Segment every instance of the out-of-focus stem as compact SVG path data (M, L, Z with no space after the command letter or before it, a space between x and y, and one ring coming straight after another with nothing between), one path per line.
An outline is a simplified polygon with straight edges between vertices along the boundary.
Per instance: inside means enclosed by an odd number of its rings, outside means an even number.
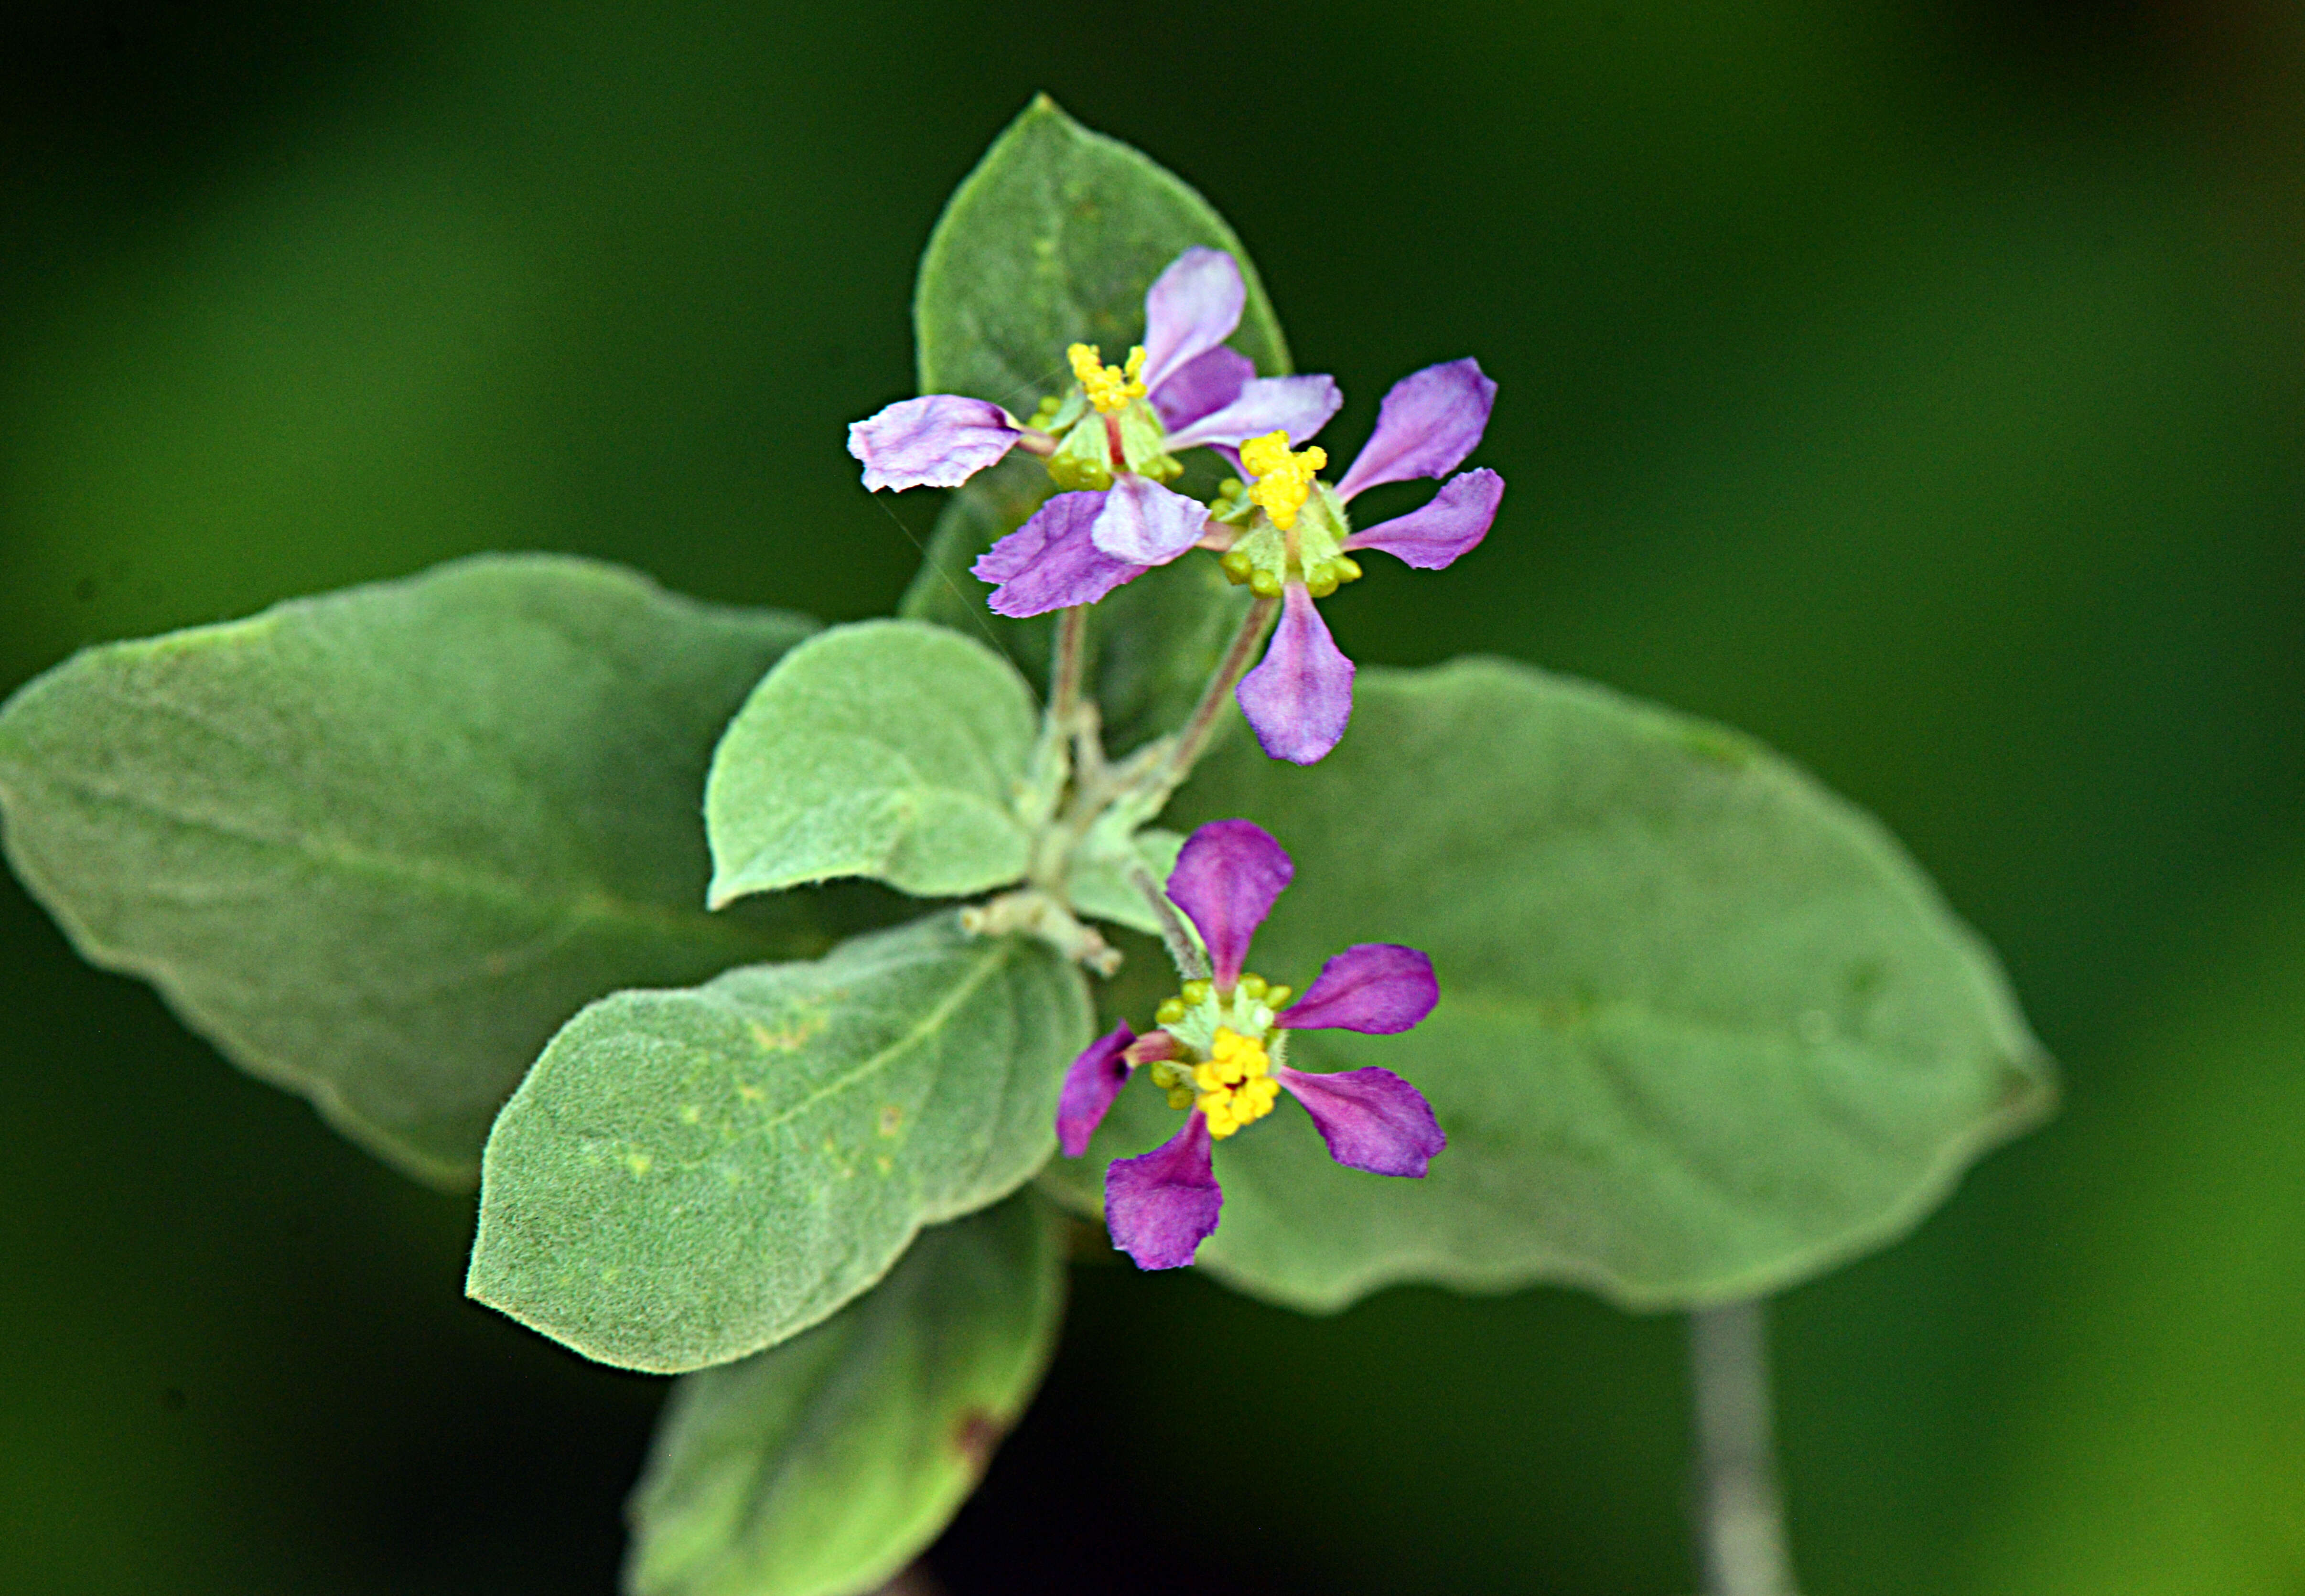
M1131 882L1150 906L1160 927L1161 938L1182 981L1208 979L1212 972L1207 960L1149 869L1139 863L1130 873Z
M1774 1457L1765 1308L1756 1301L1698 1311L1690 1315L1691 1373L1695 1426L1697 1542L1705 1596L1796 1596Z

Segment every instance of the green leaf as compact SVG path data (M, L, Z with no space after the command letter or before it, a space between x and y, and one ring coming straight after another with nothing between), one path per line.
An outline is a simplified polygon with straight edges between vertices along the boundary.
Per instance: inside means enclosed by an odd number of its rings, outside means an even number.
M1026 414L1038 395L1070 383L1065 352L1072 342L1098 343L1113 359L1144 336L1143 294L1161 271L1188 246L1205 245L1228 250L1240 266L1248 296L1239 328L1229 342L1267 376L1289 372L1289 357L1277 320L1248 255L1224 220L1189 186L1127 145L1082 128L1043 94L1019 115L953 194L924 251L914 300L920 392L971 395Z
M744 702L714 755L705 794L706 826L715 866L710 900L715 908L742 896L843 876L870 876L919 896L961 896L1012 882L1025 871L1030 839L1014 808L1035 743L1036 705L1018 674L985 646L945 629L909 621L876 621L834 628L792 649Z
M27 686L0 713L0 808L14 868L91 962L150 979L188 1023L249 1072L304 1094L344 1133L412 1174L444 1184L470 1184L495 1109L554 1031L586 1001L626 984L700 980L735 963L816 951L794 906L767 922L703 913L707 860L694 817L707 756L726 717L777 656L814 627L800 616L695 604L619 569L570 558L476 558L409 579L283 605L250 620L88 649Z
M1155 884L1166 885L1185 839L1175 833L1150 827L1135 834L1128 854L1076 862L1067 886L1070 906L1078 913L1123 925L1150 935L1159 935L1161 926L1131 876L1137 867L1149 870Z
M1227 582L1213 555L1195 550L1114 590L1089 613L1089 677L1100 708L1108 748L1123 753L1186 721L1253 601L1247 589ZM1012 619L992 614L986 603L992 588L972 574L969 567L997 540L1022 525L1050 493L1048 476L1037 462L1016 457L974 480L950 497L937 524L923 563L899 606L900 614L989 640L1022 670L1044 698L1048 691L1054 616ZM1205 498L1213 491L1215 471L1195 460L1178 488Z
M1080 975L1041 945L1020 938L969 939L942 913L848 941L820 961L740 968L692 990L623 992L585 1009L556 1037L498 1119L486 1150L479 1228L467 1288L472 1295L598 1361L660 1372L683 1372L757 1353L832 1313L881 1277L923 1226L967 1214L1013 1191L1049 1157L1060 1074L1088 1040L1089 1001Z
M1441 981L1441 1006L1418 1029L1396 1038L1311 1031L1290 1037L1291 1062L1317 1071L1385 1065L1425 1091L1450 1142L1422 1182L1341 1169L1294 1103L1217 1147L1223 1220L1200 1259L1249 1294L1306 1310L1332 1310L1394 1280L1501 1290L1544 1280L1582 1284L1636 1309L1708 1303L1781 1289L1888 1241L1919 1221L1980 1152L2034 1123L2051 1105L2054 1077L1992 957L1877 824L1739 734L1517 665L1471 659L1425 672L1363 671L1349 734L1325 761L1298 769L1239 744L1206 764L1167 817L1178 826L1237 814L1263 824L1295 856L1297 874L1256 943L1250 967L1303 989L1326 958L1356 942L1403 942L1431 953ZM1086 1159L1053 1164L1050 1184L1093 1209L1108 1159L1146 1150L1178 1127L1157 1091L1127 1090Z
M877 1588L931 1542L973 1489L995 1445L1021 1414L1045 1372L1063 1311L1064 1280L1059 1218L1029 1192L959 1221L923 1232L885 1280L828 1320L765 1354L685 1377L674 1392L628 1512L634 1537L624 1583L634 1596L850 1596Z

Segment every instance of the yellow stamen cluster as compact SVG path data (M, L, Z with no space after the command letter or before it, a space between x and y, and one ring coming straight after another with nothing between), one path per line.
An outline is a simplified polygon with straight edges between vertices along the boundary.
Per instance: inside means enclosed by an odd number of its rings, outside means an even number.
M1192 1080L1198 1091L1194 1103L1204 1115L1211 1135L1221 1140L1272 1111L1280 1085L1270 1074L1270 1058L1261 1040L1238 1035L1229 1028L1220 1027L1215 1033L1211 1057L1192 1068Z
M1147 353L1142 345L1131 349L1124 368L1102 364L1100 346L1076 343L1067 348L1067 359L1092 406L1101 414L1115 414L1125 409L1131 401L1144 396L1147 390L1141 378Z
M1263 509L1274 525L1285 532L1293 528L1297 515L1310 494L1316 474L1327 463L1326 452L1317 446L1291 454L1287 431L1281 429L1243 443L1239 454L1244 467L1255 480L1247 490L1247 497Z

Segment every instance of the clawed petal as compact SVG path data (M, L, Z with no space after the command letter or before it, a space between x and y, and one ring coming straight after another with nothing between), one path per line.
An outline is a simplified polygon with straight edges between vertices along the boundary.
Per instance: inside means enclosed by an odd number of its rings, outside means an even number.
M1292 447L1302 444L1320 430L1341 405L1341 394L1332 378L1323 375L1256 379L1247 383L1229 404L1170 433L1167 446L1173 451L1214 444L1238 445L1251 438L1285 429Z
M1134 473L1122 473L1103 496L1103 505L1091 530L1094 547L1105 555L1142 566L1167 564L1195 546L1209 522L1205 505Z
M958 487L970 477L1000 460L1023 435L1017 422L1000 407L985 401L949 395L934 395L895 403L849 428L850 454L863 463L863 481L867 489Z
M1493 521L1505 484L1495 471L1483 468L1451 478L1433 498L1418 510L1351 534L1341 546L1347 551L1371 548L1391 554L1415 568L1437 570L1450 565L1482 541Z
M1305 584L1293 582L1287 586L1282 620L1262 663L1238 683L1236 696L1266 755L1302 765L1315 762L1331 750L1341 737L1349 720L1354 666L1337 648Z
M1255 375L1253 361L1229 348L1220 344L1181 367L1160 387L1150 392L1149 400L1165 429L1174 431L1231 403Z
M1093 1134L1129 1076L1130 1065L1123 1055L1136 1038L1125 1021L1110 1032L1092 1043L1070 1065L1063 1081L1056 1123L1060 1147L1066 1157L1077 1158L1084 1154Z
M1421 369L1396 384L1382 402L1379 420L1373 435L1336 488L1340 497L1348 501L1363 489L1381 483L1444 476L1455 469L1481 440L1498 386L1483 373L1475 359L1468 358Z
M1209 951L1218 988L1229 992L1238 979L1253 936L1293 877L1293 862L1279 844L1258 826L1243 819L1204 824L1187 839L1165 887L1170 899L1194 922Z
M1085 491L1058 495L1048 501L1019 530L999 541L972 565L972 573L996 586L988 604L998 614L1021 618L1074 605L1093 603L1118 586L1143 573L1147 567L1113 558L1094 547L1092 533L1107 496L1101 492Z
M1186 250L1155 281L1146 294L1145 364L1141 378L1148 390L1158 389L1193 361L1229 336L1238 325L1246 302L1245 285L1238 265L1229 253L1211 248L1196 247Z
M1272 1073L1307 1110L1336 1161L1349 1167L1385 1176L1423 1177L1431 1159L1445 1147L1447 1140L1427 1102L1415 1088L1391 1071L1372 1067L1335 1074L1308 1074L1280 1065Z
M1305 995L1277 1017L1275 1023L1289 1030L1341 1029L1370 1034L1393 1034L1409 1030L1428 1015L1438 1001L1438 988L1429 956L1418 950L1398 945L1357 945L1329 959Z
M1191 1264L1198 1244L1217 1228L1222 1197L1212 1171L1210 1138L1203 1114L1195 1108L1178 1134L1152 1152L1110 1164L1106 1179L1106 1218L1112 1242L1144 1269L1173 1269Z

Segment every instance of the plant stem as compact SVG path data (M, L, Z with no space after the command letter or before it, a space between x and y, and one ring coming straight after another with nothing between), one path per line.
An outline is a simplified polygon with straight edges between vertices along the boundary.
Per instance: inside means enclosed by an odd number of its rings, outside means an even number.
M1084 659L1084 638L1088 607L1074 606L1060 610L1055 639L1050 715L1052 728L1060 735L1069 736L1078 717Z
M1067 759L1068 747L1078 738L1080 756L1090 756L1094 738L1080 736L1084 726L1093 724L1084 713L1081 692L1084 661L1085 607L1070 607L1060 612L1054 639L1050 695L1040 740L1034 751L1027 780L1029 819L1041 825L1053 816L1076 766ZM1095 763L1101 766L1101 750L1093 751Z
M1149 869L1140 864L1130 872L1131 882L1151 908L1161 929L1161 938L1182 981L1210 978L1210 965Z
M1690 1315L1690 1347L1695 1428L1698 1549L1706 1596L1796 1596L1774 1460L1765 1307L1757 1300L1695 1312Z
M1182 784L1204 750L1226 701L1267 637L1280 608L1277 599L1255 598L1227 652L1212 676L1200 700L1168 756L1164 777L1169 792Z

